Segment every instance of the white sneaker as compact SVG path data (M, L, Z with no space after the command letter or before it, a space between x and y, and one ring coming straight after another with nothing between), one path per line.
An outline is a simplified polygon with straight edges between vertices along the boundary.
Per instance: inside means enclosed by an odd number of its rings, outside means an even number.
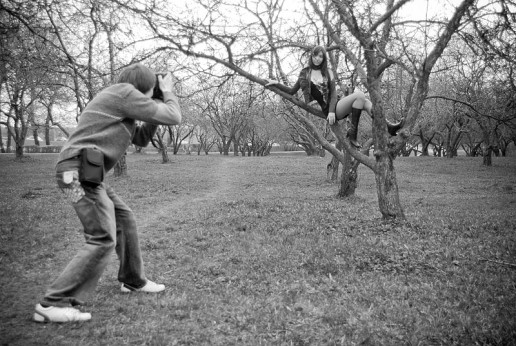
M88 321L92 318L90 313L84 313L72 307L58 307L56 306L44 307L39 304L36 305L36 310L33 316L33 320L37 322L77 322Z
M125 293L134 292L159 293L158 292L165 290L165 285L161 284L158 284L147 279L147 283L142 287L137 289L126 284L122 284L121 287L121 292Z

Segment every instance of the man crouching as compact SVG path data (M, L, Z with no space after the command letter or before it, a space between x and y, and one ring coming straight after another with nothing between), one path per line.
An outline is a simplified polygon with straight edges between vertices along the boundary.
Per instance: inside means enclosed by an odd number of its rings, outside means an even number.
M86 243L47 290L42 300L37 304L33 319L38 322L63 322L86 321L91 319L91 314L82 312L73 307L84 303L82 299L94 290L102 273L108 264L112 252L115 248L120 262L118 274L122 293L143 292L156 293L165 290L165 285L155 283L146 278L139 243L135 219L132 211L103 180L105 173L112 169L131 144L145 147L155 133L158 125L178 125L182 117L177 97L173 94L173 81L170 72L164 77L158 76L159 86L163 94L163 102L151 99L157 76L148 68L140 64L133 64L122 71L116 84L106 88L91 100L80 116L76 131L71 135L61 150L56 167L57 184L74 208L83 226Z

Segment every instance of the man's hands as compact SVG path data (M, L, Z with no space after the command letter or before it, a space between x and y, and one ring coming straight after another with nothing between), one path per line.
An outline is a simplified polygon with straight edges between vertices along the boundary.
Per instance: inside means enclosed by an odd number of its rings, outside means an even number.
M174 84L174 79L171 73L169 72L163 77L162 75L158 75L159 86L162 92L173 92Z

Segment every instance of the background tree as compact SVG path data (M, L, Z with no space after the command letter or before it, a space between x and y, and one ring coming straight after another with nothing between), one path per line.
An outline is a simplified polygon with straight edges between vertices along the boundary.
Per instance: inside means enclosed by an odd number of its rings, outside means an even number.
M402 0L394 4L393 0L385 1L383 11L374 3L359 4L334 0L331 4L309 0L308 2L318 15L318 23L329 32L338 49L353 63L362 84L366 86L374 106L374 127L373 132L375 151L374 159L352 149L338 126L331 127L337 137L342 139L344 146L352 156L375 172L380 211L385 218L403 218L404 214L400 203L393 161L409 137L407 133L414 125L427 95L430 73L455 32L459 29L465 12L475 0L465 0L460 3L451 17L443 23L435 22L441 31L427 31L427 37L436 32L434 43L424 56L420 56L420 45L405 41L404 37L412 37L401 31L406 27L406 23L396 23L393 14L409 1ZM229 25L229 13L239 13L241 7L216 2L203 4L207 11L197 15L185 16L181 11L169 12L163 9L147 8L146 12L141 14L156 37L163 41L162 49L177 51L192 57L208 59L257 83L264 85L268 82L261 76L260 69L271 72L271 63L257 64L257 60L268 62L267 56L278 56L279 47L300 46L292 42L287 46L284 37L271 37L270 31L257 29L262 27L260 21L241 16L238 25ZM409 94L404 97L405 102L403 118L406 122L406 130L391 140L388 136L381 85L384 70L397 63L412 76L412 85L408 88ZM300 107L320 117L324 117L321 112L308 106L303 102L287 94L279 88L273 88L274 92ZM321 133L316 134L323 147L345 163L344 155L327 141ZM255 1L251 7L257 14L262 8L270 11L271 1ZM333 16L326 16L330 11L337 14L347 31L334 30ZM307 117L302 122L316 132L316 128ZM359 48L355 51L350 49L351 44ZM249 73L251 65L256 72ZM344 38L353 37L353 42ZM316 33L318 26L312 26ZM272 6L277 9L282 6ZM274 18L274 23L280 22ZM426 22L427 27L432 22ZM250 5L244 9L251 9Z
M204 151L206 156L210 151L215 144L216 143L217 135L212 126L211 127L211 122L208 117L203 116L202 112L198 118L197 118L194 131L193 133L199 144L198 149L198 155L200 155L200 151ZM197 106L198 109L201 109L201 107Z
M56 77L55 64L57 58L54 50L46 45L45 37L49 35L48 27L39 22L40 8L35 4L27 4L9 3L7 7L1 6L6 10L2 15L5 19L1 33L2 49L1 88L2 102L0 106L0 124L6 126L10 143L10 138L14 139L16 158L23 158L23 149L25 141L31 129L36 138L38 138L37 128L38 100L44 97L46 90L54 85Z
M191 136L195 128L193 125L189 124L183 120L182 124L173 126L168 126L168 145L171 145L173 149L173 154L176 155L179 151L184 141Z
M492 109L489 113L492 117L488 117L477 123L482 129L484 140L490 142L484 142L484 165L491 165L491 149L501 145L505 147L516 138L516 106L515 99L516 85L514 77L514 67L516 63L516 49L513 43L516 37L516 17L514 16L516 5L515 0L494 0L486 6L473 6L467 14L471 20L473 29L461 33L461 37L467 44L475 55L482 58L483 62L490 71L489 78L493 92L491 100ZM496 127L489 133L489 125ZM491 135L495 138L491 141ZM500 71L507 71L501 74ZM512 137L512 140L507 139Z
M161 152L162 159L162 163L168 163L169 161L167 140L165 138L167 133L170 129L170 127L168 126L158 126L155 135L151 140L152 145L157 149L160 154Z
M240 81L230 78L225 80L215 89L207 89L203 91L204 105L201 113L209 118L213 128L218 135L221 145L221 150L223 155L228 155L231 147L233 145L235 155L238 155L238 146L247 128L249 115L257 96L253 86L247 83L242 84Z
M353 163L344 172L352 172L356 162L364 164L375 173L380 211L385 218L404 217L399 200L394 161L399 154L407 154L420 137L424 154L430 146L453 156L459 145L471 152L496 153L514 140L515 87L513 70L516 55L512 43L514 39L514 0L457 0L440 16L431 16L429 10L417 17L403 10L412 3L407 0L361 1L307 0L300 3L272 0L225 1L197 0L172 5L164 1L142 4L118 1L102 2L98 0L22 2L7 0L1 3L3 48L8 46L11 33L29 38L41 47L56 65L36 64L39 56L22 46L2 51L0 94L2 92L1 122L10 128L10 134L26 136L30 129L45 126L54 118L52 100L68 99L67 105L75 106L77 116L88 101L102 88L112 81L118 71L132 62L141 61L156 69L173 66L188 87L202 94L200 118L210 119L211 127L218 134L222 151L228 153L232 144L234 153L259 146L267 121L260 124L262 112L256 110L254 101L265 89L255 85L265 85L270 78L280 79L285 84L292 84L314 44L327 46L332 69L342 91L348 84L368 92L374 106L372 126L368 117L362 117L361 132L363 142L372 137L374 147L373 156L352 149L345 137L346 122L332 127L333 136L328 134L321 111L305 104L300 95L289 96L281 87L272 88L270 109L279 109L283 102L296 108L296 112L285 112L282 117L313 141L313 147L322 147L343 164ZM32 77L33 88L21 73L8 75L7 63L19 64L18 69L27 68L30 61L31 69L42 68ZM406 126L394 137L387 136L386 121L402 120ZM212 88L224 87L238 75L248 80L232 90L219 90L218 96ZM28 59L22 62L11 62L24 54ZM451 99L447 83L456 93Z

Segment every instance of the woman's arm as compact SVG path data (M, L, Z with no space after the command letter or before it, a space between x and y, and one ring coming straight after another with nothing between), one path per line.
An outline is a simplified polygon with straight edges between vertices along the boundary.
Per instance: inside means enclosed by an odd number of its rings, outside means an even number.
M292 95L296 94L297 92L300 88L300 83L299 78L294 85L295 86L289 87L287 86L279 83L278 81L274 80L269 80L265 87L273 86L278 88L280 90Z
M303 68L300 73L296 82L291 88L287 86L281 84L280 85L278 81L272 80L264 86L275 86L280 90L292 95L296 94L301 88L306 103L310 103L313 99L311 95L309 75L310 75L308 68Z
M336 110L337 98L336 84L335 80L331 74L330 72L329 81L329 91L331 96L329 102L329 112L335 113Z
M336 108L337 100L336 83L330 70L329 73L329 94L330 92L329 109L327 119L330 125L334 124L336 120Z

